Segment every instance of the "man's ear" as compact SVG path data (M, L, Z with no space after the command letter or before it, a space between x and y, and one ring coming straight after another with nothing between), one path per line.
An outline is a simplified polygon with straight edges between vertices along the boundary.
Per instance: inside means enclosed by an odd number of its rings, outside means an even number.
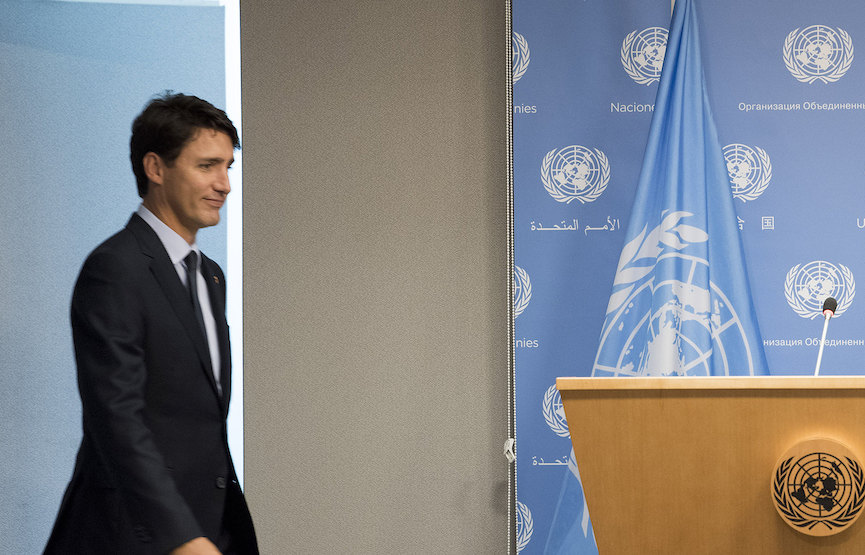
M150 182L160 185L162 184L165 166L161 157L157 154L153 152L147 152L143 157L142 161L144 170L147 177Z

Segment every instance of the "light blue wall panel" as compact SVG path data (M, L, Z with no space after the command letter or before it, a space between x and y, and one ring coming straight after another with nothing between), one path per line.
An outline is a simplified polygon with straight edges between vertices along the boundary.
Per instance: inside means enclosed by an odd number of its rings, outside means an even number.
M0 535L5 553L38 553L44 545L72 468L80 436L80 406L76 386L67 310L74 281L86 253L124 224L139 202L128 158L129 129L133 118L153 94L168 89L194 94L225 106L223 8L211 7L138 6L88 3L0 1L0 232L0 469ZM225 267L225 225L200 234L202 249Z

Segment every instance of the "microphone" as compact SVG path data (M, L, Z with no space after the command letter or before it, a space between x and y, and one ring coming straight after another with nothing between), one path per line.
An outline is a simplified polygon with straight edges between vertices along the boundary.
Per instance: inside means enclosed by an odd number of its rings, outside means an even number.
M833 297L829 297L824 301L823 308L823 314L826 320L829 320L833 316L835 311L837 308L837 302Z
M822 358L823 351L825 344L825 339L829 321L834 314L837 307L837 300L831 297L829 297L824 300L823 307L824 325L823 327L815 370L814 376L818 376Z

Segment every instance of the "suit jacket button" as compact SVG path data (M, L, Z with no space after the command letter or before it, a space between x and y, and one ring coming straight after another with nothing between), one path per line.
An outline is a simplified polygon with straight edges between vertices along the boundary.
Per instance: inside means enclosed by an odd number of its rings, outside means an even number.
M227 484L226 480L224 477L220 476L216 478L215 484L217 488L221 489L225 489Z

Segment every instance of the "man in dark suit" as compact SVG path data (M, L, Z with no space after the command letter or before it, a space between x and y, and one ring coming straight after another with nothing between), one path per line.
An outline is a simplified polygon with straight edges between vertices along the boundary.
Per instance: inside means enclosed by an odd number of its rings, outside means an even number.
M45 552L49 554L258 554L254 528L228 449L226 424L231 386L229 335L225 315L225 280L219 265L199 253L195 240L198 229L218 224L220 210L230 190L228 171L239 143L236 129L223 111L194 96L167 94L151 101L133 124L130 146L132 163L142 203L125 228L95 249L85 261L73 293L71 317L83 417L83 437L73 474Z

